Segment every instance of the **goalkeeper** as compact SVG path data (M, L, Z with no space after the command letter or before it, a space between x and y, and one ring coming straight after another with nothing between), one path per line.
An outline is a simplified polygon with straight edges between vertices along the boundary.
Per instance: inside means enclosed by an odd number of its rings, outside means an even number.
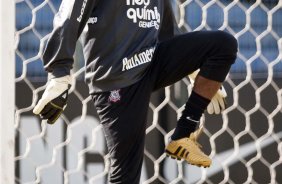
M86 64L85 69L85 78L102 124L111 160L109 183L135 184L139 183L144 151L146 120L151 92L170 85L199 69L199 72L195 78L193 90L189 98L181 117L176 124L176 128L166 149L166 153L174 158L183 159L192 164L207 167L211 165L211 159L201 151L196 141L196 136L200 118L210 102L221 86L236 58L237 48L237 40L229 34L222 31L200 31L176 35L175 23L169 0L117 0L113 1L97 0L75 0L71 1L63 0L59 10L54 19L54 27L43 55L44 67L49 74L49 83L42 97L34 108L33 112L53 124L62 112L67 100L67 94L71 81L70 71L73 64L73 56L77 40L81 37ZM219 113L221 107L216 105L213 111Z

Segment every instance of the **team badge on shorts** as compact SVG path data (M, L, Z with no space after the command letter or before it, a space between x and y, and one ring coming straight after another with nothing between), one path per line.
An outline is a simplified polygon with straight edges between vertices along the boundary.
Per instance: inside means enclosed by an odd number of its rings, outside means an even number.
M120 93L120 89L116 90L111 91L109 98L110 103L111 102L115 102L113 103L120 101L121 98Z

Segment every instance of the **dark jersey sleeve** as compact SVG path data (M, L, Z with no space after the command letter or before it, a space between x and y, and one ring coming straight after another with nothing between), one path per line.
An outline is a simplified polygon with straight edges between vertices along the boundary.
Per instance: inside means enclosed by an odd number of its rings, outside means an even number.
M173 13L171 5L170 0L164 0L164 14L162 24L160 30L159 37L159 41L164 41L171 38L176 35L182 34L182 32L178 27L176 22L175 17Z
M53 30L49 39L46 46L45 50L43 54L43 61L45 70L51 73L55 77L59 77L64 76L69 74L73 64L73 57L76 45L76 43L86 24L94 6L95 0L63 0L61 4L60 8L58 12L55 16L53 24Z

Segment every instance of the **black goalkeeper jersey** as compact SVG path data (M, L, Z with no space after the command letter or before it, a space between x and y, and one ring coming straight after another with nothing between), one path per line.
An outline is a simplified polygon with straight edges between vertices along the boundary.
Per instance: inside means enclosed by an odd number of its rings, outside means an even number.
M63 0L59 10L54 19L54 27L43 55L44 67L49 72L55 77L59 77L70 74L73 63L73 57L77 40L81 35L81 39L86 65L86 72L85 77L90 89L90 94L118 89L128 86L140 80L151 62L156 46L160 39L165 39L174 35L174 20L169 1L167 0Z

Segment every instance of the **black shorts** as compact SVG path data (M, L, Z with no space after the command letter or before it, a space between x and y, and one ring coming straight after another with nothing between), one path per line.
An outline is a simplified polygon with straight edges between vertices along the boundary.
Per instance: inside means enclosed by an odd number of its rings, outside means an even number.
M156 90L172 84L178 81L199 68L201 68L200 74L204 77L221 82L224 80L230 68L236 57L237 45L233 43L235 39L229 34L219 31L207 32L195 32L182 35L160 43L157 47L150 65L143 78L138 82L133 85L120 89L92 95L94 102L101 121L111 159L111 167L109 183L138 184L139 182L143 158L145 137L146 121L149 102L151 93ZM221 45L229 43L234 45L227 45L223 46Z

